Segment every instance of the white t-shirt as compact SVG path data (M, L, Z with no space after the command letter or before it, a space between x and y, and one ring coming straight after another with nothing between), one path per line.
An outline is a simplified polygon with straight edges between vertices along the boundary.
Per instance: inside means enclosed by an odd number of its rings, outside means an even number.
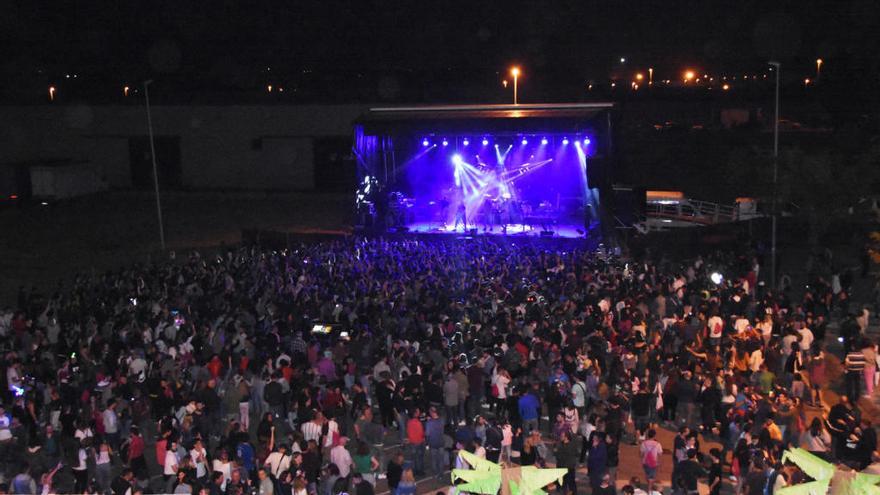
M345 478L350 474L353 461L350 454L346 448L342 445L338 445L332 449L331 448L330 457L331 463L335 464L339 470L340 477Z
M760 349L756 349L755 351L750 354L749 363L749 367L752 372L756 372L760 371L761 365L763 364L764 360L762 351Z
M164 466L163 474L168 475L175 475L178 462L177 456L175 452L171 450L166 451Z
M90 428L85 428L87 429L78 429L75 431L75 435L74 435L76 439L81 441L87 438L91 438L94 436L93 433Z
M709 318L707 323L709 330L709 334L710 338L721 338L722 334L723 326L723 319L716 315Z
M325 436L324 445L322 446L329 448L334 446L334 440L335 442L334 433L339 433L339 428L338 424L335 420L331 419L327 423L328 427L328 431Z
M281 452L272 452L266 459L265 464L269 466L271 474L277 477L281 473L290 469L291 455L287 453L282 454Z
M71 469L78 471L83 471L87 469L87 461L88 455L85 448L80 448L78 452L78 465Z
M497 399L506 399L507 386L511 380L505 376L500 374L495 374L492 379L493 381L493 385L496 385L497 390L498 394Z
M199 461L200 455L205 457L206 460L207 458L206 450L202 449L193 448L190 452L190 456L192 461L196 468L196 477L201 478L207 474L207 467L206 462L208 461L203 462Z
M571 389L572 397L572 401L575 407L579 408L584 407L585 403L585 389L586 385L579 381L575 381Z
M111 460L109 451L105 450L100 450L96 453L95 460L96 464L110 464Z
M221 472L224 476L224 480L221 486L221 490L225 490L226 485L229 480L231 480L231 462L224 462L219 459L215 459L213 462L212 470Z
M814 340L814 336L812 332L809 328L805 327L799 330L799 334L801 335L802 339L799 344L802 351L808 351L812 345Z
M11 422L10 417L6 414L2 414L4 415L0 415L0 441L6 441L12 438L11 428L10 430Z

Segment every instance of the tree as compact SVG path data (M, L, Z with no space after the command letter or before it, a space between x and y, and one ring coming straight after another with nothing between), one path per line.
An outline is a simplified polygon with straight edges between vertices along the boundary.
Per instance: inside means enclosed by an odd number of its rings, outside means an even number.
M798 148L788 151L780 157L779 202L794 204L807 221L809 226L808 239L811 246L815 246L832 222L845 216L860 198L877 193L880 179L880 146L874 144L861 153L850 154L836 150L807 153Z

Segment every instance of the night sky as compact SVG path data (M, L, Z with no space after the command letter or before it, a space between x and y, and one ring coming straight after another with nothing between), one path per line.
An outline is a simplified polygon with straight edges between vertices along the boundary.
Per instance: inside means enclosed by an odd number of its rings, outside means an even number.
M827 60L822 72L830 82L848 85L848 95L870 95L878 82L880 7L872 0L773 1L739 0L709 1L529 1L445 2L347 0L248 2L228 0L212 2L163 1L141 2L7 2L0 24L6 55L0 59L0 69L6 82L0 97L7 102L45 99L45 87L56 83L63 92L96 102L120 97L121 87L153 77L167 99L209 100L218 96L246 99L271 84L288 89L286 97L301 101L433 101L466 100L502 92L500 82L513 62L522 65L525 99L578 100L588 81L606 83L611 76L631 77L630 72L655 67L655 78L676 78L685 67L717 75L765 72L767 59L782 60L791 82L815 73L815 58Z

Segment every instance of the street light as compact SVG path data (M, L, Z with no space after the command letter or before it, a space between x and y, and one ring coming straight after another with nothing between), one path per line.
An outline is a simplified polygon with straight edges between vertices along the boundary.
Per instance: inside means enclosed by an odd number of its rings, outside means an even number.
M780 82L781 64L775 60L768 63L775 68L776 79L775 90L774 136L773 153L773 189L772 208L771 231L771 287L776 290L777 270L777 195L778 173L778 153L779 131L780 93Z
M50 101L54 101L56 90L57 89L53 86L50 86L48 89L49 97Z
M695 75L694 71L690 70L689 70L684 73L684 78L685 82L689 81L694 79Z
M821 72L821 67L823 63L823 61L821 58L817 58L816 61L817 70L816 71L816 79L818 80L820 76Z
M649 74L649 85L652 85L653 83L653 68L649 68L648 70Z
M513 100L514 106L518 104L517 94L518 88L518 77L520 74L520 69L515 66L511 70L511 74L513 78L513 88L514 102Z
M156 158L153 129L151 117L151 109L149 99L148 87L154 81L152 79L144 81L145 99L149 138L151 151L151 155L153 170L155 195L156 199L157 213L159 228L160 242L163 252L166 246L165 243L164 226L162 216L162 212L160 200L159 185Z

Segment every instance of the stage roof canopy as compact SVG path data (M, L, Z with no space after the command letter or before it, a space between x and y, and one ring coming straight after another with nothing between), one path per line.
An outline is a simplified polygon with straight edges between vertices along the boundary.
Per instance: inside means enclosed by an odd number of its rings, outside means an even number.
M385 107L371 108L355 122L363 127L365 134L375 135L386 134L472 134L508 132L515 133L549 133L558 132L563 133L576 132L605 126L607 121L601 117L613 109L614 103L560 103L556 104L452 105Z

